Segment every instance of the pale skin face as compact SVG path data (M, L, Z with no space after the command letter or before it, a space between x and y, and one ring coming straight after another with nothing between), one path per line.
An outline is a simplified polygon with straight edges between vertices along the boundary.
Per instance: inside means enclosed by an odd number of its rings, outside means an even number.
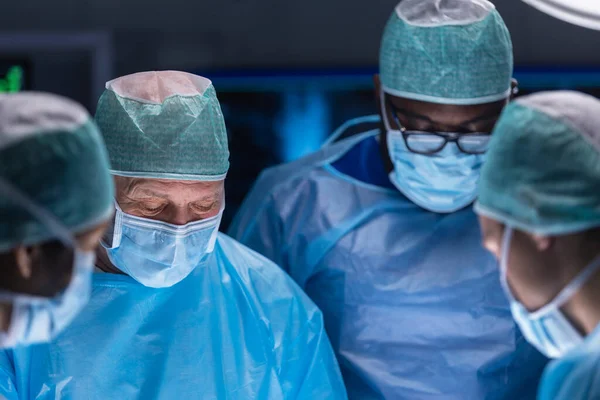
M131 178L116 176L115 179L117 203L124 213L139 217L151 219L177 225L182 225L210 218L219 214L224 200L224 181L195 181ZM110 263L104 249L99 249L97 266L105 272L122 273Z
M510 247L507 266L507 280L514 297L530 311L535 311L550 303L600 252L597 233L591 234L587 232L558 236L549 236L537 235L514 229ZM596 273L561 309L567 317L581 332L586 334L592 331L600 321L600 274ZM483 244L500 262L505 225L482 215L479 219L482 232Z

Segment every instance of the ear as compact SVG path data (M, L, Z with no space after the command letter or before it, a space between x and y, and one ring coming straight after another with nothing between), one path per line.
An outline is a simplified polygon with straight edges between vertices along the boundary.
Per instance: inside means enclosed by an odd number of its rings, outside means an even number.
M519 89L518 82L515 78L511 78L511 91L510 100L513 100L519 92Z
M376 92L378 93L381 89L381 83L379 74L374 74L373 77L373 81L375 88Z
M543 252L548 250L553 246L554 242L554 238L548 236L534 235L530 235L530 236L535 244L538 251Z
M373 77L373 81L375 89L375 95L376 101L380 115L381 113L381 102L380 93L382 89L381 88L381 83L379 74L375 74Z
M31 278L32 272L33 256L36 251L34 247L17 246L13 251L18 270L21 276L25 279Z

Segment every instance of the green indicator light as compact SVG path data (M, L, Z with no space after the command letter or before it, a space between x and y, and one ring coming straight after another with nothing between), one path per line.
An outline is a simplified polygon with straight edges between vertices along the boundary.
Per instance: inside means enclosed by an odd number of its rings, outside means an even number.
M23 77L24 73L22 68L19 66L11 66L8 70L4 78L0 80L0 93L11 93L18 92L22 89L23 85Z

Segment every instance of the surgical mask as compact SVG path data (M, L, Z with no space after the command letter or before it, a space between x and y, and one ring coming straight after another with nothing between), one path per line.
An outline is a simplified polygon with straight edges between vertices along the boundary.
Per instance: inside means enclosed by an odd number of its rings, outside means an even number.
M95 252L81 251L77 246L76 241L71 232L51 214L46 210L34 203L11 184L0 179L0 193L13 200L39 219L64 245L73 248L74 253L71 279L66 289L56 296L52 297L44 297L15 293L7 291L0 291L0 301L12 304L10 324L7 332L0 333L0 348L13 347L51 341L69 324L88 302L91 292L91 282L95 259Z
M381 103L384 125L387 132L387 144L388 152L394 168L389 176L390 180L399 191L414 203L427 210L438 213L451 213L459 210L469 205L476 199L477 187L481 168L485 158L485 154L468 154L461 151L456 143L450 142L439 152L429 155L417 154L408 149L401 131L391 129L385 107L385 95L381 90ZM420 139L424 147L428 146L428 139L412 138L418 143Z
M183 225L175 225L150 219L139 217L124 213L117 204L111 244L103 243L109 258L115 266L145 286L156 288L170 287L187 277L206 257L214 248L224 207L220 210L219 214L211 218Z
M514 297L507 281L508 259L513 229L507 226L505 230L502 247L501 264L501 282L507 297L510 302L512 314L527 341L548 357L557 358L562 356L579 345L583 342L583 336L569 321L560 309L600 268L600 257L596 258L573 279L551 302L535 312L530 312L520 303Z

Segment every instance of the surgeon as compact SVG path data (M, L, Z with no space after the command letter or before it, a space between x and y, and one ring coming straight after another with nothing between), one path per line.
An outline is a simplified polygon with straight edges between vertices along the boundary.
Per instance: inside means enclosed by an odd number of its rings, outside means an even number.
M98 105L96 119L105 137L117 188L115 202L116 214L99 256L98 273L94 276L92 297L85 311L52 344L7 352L0 359L0 394L9 399L286 399L346 399L346 394L341 375L323 325L322 313L278 266L218 231L224 207L224 181L229 167L227 134L214 87L208 79L182 72L165 71L137 73L108 82Z
M502 285L511 304L512 312L526 339L548 357L554 358L545 371L538 395L541 400L578 400L600 398L600 119L600 100L578 92L560 91L535 94L521 98L507 107L494 130L487 161L482 173L476 210L479 215L485 246L500 260Z
M512 318L498 278L498 263L481 247L478 221L471 208L492 128L513 90L511 78L513 64L512 47L508 30L492 3L484 0L404 0L396 7L384 31L380 53L380 75L375 77L376 95L380 112L379 126L340 141L298 161L268 170L261 176L232 225L231 235L281 265L320 307L351 399L532 399L546 359L524 340Z
M98 129L82 106L62 97L43 93L26 92L14 94L0 95L0 347L22 347L55 339L84 307L89 299L96 248L113 213L113 185L108 166L108 157Z

